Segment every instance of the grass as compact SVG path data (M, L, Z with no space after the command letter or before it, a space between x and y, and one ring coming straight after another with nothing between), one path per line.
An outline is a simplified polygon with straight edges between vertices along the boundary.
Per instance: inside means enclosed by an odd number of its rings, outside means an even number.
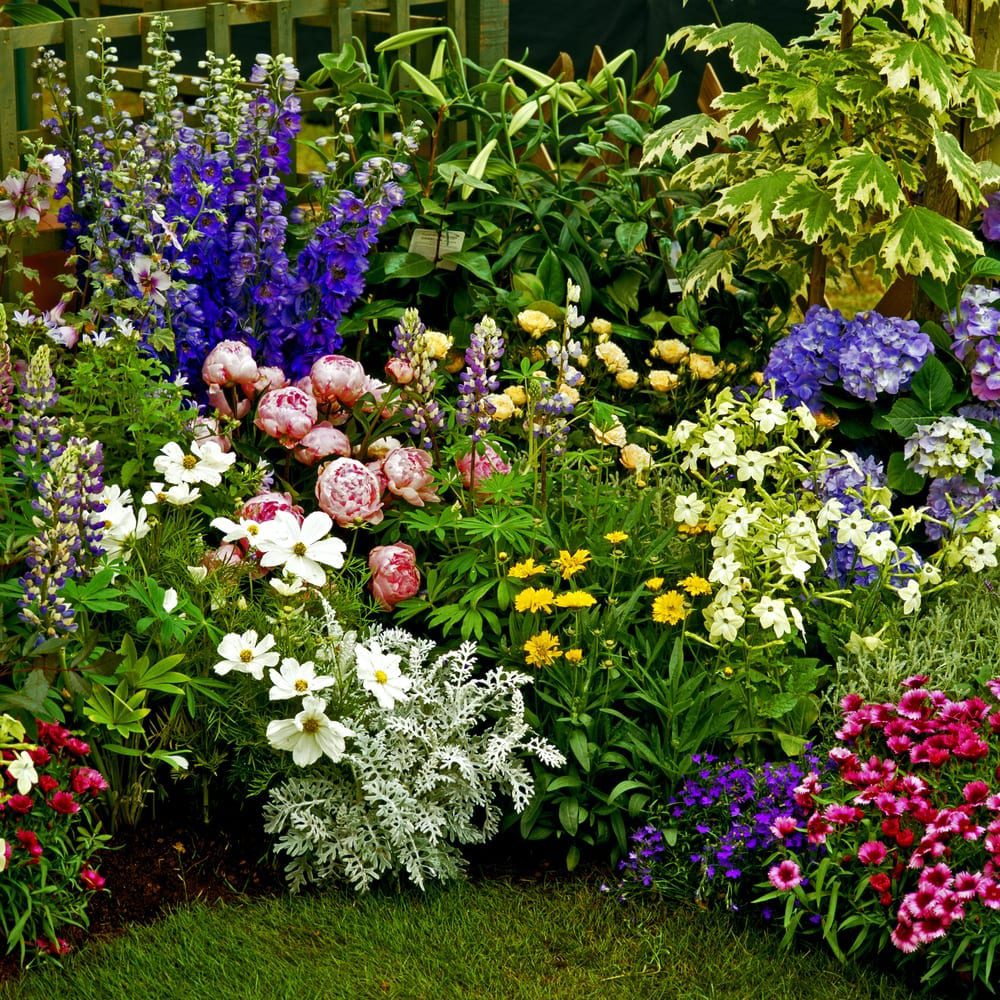
M155 925L133 929L116 939L90 944L59 967L34 970L0 988L0 1000L129 1000L150 995L161 1000L297 1000L307 997L407 1000L664 1000L909 1000L910 994L899 985L812 952L779 952L777 936L741 927L725 916L650 904L621 906L589 885L576 881L525 885L496 882L457 885L428 892L426 896L378 894L361 897L338 894L228 905L184 907Z

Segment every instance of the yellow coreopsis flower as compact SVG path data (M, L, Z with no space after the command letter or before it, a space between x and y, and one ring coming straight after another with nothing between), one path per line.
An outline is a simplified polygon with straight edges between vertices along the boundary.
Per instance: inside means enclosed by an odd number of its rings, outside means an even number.
M674 625L684 620L688 613L688 609L682 595L677 590L672 590L656 597L653 603L652 616L655 622Z
M566 662L575 664L581 662L583 655L582 649L574 648L566 651L564 655Z
M524 651L526 663L531 666L542 667L550 665L563 654L559 648L559 638L546 630L527 640L522 647Z
M679 582L679 586L687 592L691 596L706 595L712 593L712 587L708 580L698 575L690 575Z
M566 550L560 550L558 558L557 565L563 579L568 580L577 573L583 570L592 557L587 549L578 549L572 554Z
M552 611L555 594L548 588L527 588L515 597L515 609L519 612L535 612L543 611L547 613Z
M509 569L508 576L515 579L528 579L535 575L541 574L546 572L546 567L535 563L533 556L527 559L517 563Z
M662 577L653 577L646 580L644 585L653 592L658 591L663 586L664 580Z
M578 609L590 607L596 604L596 599L589 593L585 591L570 591L556 597L554 602L557 607L567 609Z
M613 531L603 535L604 539L616 545L627 540L630 536L626 533L621 531Z

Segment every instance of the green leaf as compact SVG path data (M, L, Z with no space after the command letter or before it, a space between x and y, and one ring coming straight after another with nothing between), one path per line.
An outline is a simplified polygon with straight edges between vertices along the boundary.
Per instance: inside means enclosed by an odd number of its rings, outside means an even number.
M805 737L795 735L779 731L776 733L778 740L783 752L788 756L793 757L801 755L803 752L807 741Z
M581 819L581 815L583 811L577 799L565 799L560 802L558 813L560 823L566 833L571 836L575 836Z
M887 467L887 484L889 488L907 496L915 495L921 492L925 485L925 478L912 470L906 461L902 452L895 452L890 456Z
M469 178L482 182L489 159L497 144L497 139L491 139L480 151L470 164L467 174ZM473 184L465 182L460 190L460 195L463 200L467 200L473 189Z
M383 255L382 259L385 276L389 278L420 278L434 271L434 262L421 255L413 253L395 253Z
M939 129L934 131L933 142L939 164L943 167L948 179L962 203L967 206L978 206L982 201L981 183L975 162L964 152L958 139L950 133Z
M728 113L725 119L725 125L732 132L751 129L756 127L766 132L772 132L784 123L786 118L786 110L782 104L773 100L770 92L762 87L749 86L733 93L725 93L716 99L714 106Z
M966 75L961 85L966 98L971 101L978 115L988 124L993 125L1000 124L1000 108L996 97L1000 94L1000 72L983 68L973 68Z
M643 165L661 161L668 155L675 159L680 159L697 146L709 143L710 139L722 140L728 138L729 131L726 125L708 115L699 113L681 118L668 124L650 135L644 143Z
M466 188L480 190L495 194L499 192L495 186L479 178L473 176L454 163L446 162L437 164L437 173L445 183L451 186L457 183L462 184L462 191Z
M625 254L634 254L638 246L646 237L648 230L648 223L641 221L623 222L617 225L615 231L615 239Z
M449 33L449 28L437 26L410 30L396 34L377 44L374 48L376 53L396 51L416 44L429 38Z
M907 397L896 401L885 418L886 423L898 434L902 437L910 437L920 425L934 419L934 415L927 413L923 405L915 399Z
M422 93L436 103L434 111L448 104L448 98L440 88L428 77L404 60L397 60L394 65L405 72L411 78Z
M614 302L626 312L638 309L639 305L638 294L643 282L642 274L632 270L625 270L619 276L606 290Z
M916 80L916 92L925 104L937 111L942 111L954 101L960 99L955 79L942 55L930 45L918 39L894 40L900 36L890 36L888 44L873 49L871 57L885 78L887 87L894 92L912 92L912 82Z
M572 844L567 851L566 860L566 868L568 872L574 871L579 862L581 854L579 846L575 844Z
M752 178L724 189L717 205L717 212L724 217L738 217L749 224L751 234L757 241L762 241L773 234L775 221L779 214L777 208L779 204L787 194L790 187L800 178L794 170L775 170Z
M728 47L733 65L738 72L756 76L765 64L772 64L782 68L786 66L785 50L775 37L755 24L744 22L735 22L721 27L701 26L691 26L680 29L667 42L672 48L679 40L686 39L685 50L693 48L699 51L710 53Z
M830 165L827 172L831 190L838 209L846 209L853 201L867 208L874 206L888 213L896 213L907 203L895 174L881 157L868 146L849 152Z
M888 270L899 268L910 274L928 273L946 282L961 265L960 257L980 257L981 244L970 232L955 222L923 206L908 206L895 218L887 221L878 229L886 235L881 250L882 262Z
M709 354L718 354L721 349L721 337L719 329L715 326L709 325L702 329L692 343L692 347L698 351Z
M914 376L911 383L911 392L923 405L928 414L937 414L945 412L949 401L954 391L953 381L944 364L936 356L930 356Z
M646 135L645 131L640 123L630 115L624 114L616 114L609 117L605 122L605 126L609 132L627 144L642 146Z
M489 261L485 255L468 252L458 252L445 255L442 259L454 262L459 266L468 271L487 284L494 285L492 273Z
M582 729L576 728L570 733L569 743L570 749L584 771L589 772L591 764L590 752L586 732Z
M843 227L835 211L834 198L829 192L821 188L810 177L795 181L786 196L778 202L778 211L782 217L792 219L798 217L797 226L802 237L808 243L816 243L833 230L842 230Z
M563 301L566 293L566 279L562 266L554 252L550 248L544 255L537 270L537 279L541 283L542 293L538 298L544 298L555 303Z

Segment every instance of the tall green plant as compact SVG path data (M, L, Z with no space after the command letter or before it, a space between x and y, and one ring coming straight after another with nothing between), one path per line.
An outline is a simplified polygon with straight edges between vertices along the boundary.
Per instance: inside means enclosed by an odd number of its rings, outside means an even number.
M923 275L944 281L960 263L981 253L978 242L966 229L922 204L929 163L938 162L964 208L973 210L983 203L983 186L1000 182L1000 169L993 163L976 163L963 151L952 130L963 118L975 129L1000 124L1000 73L977 67L970 39L942 0L810 0L819 15L815 32L784 47L765 30L749 23L684 27L669 42L707 53L727 49L736 69L754 78L750 84L715 100L721 118L699 113L673 121L650 136L645 145L644 163L675 160L716 139L718 149L678 169L672 186L719 193L692 217L704 225L724 225L728 234L688 277L690 287L704 290L729 281L737 269L756 266L782 270L794 288L809 282L809 302L821 302L828 272L849 270L869 262L886 283L901 275ZM998 0L982 0L987 9Z

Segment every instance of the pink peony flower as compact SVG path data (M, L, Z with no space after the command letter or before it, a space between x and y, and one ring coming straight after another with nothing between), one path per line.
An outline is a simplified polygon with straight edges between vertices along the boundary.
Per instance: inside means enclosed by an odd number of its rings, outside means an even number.
M501 454L488 443L483 443L481 453L476 449L475 466L475 479L477 484L486 480L495 473L507 474L511 471L511 467ZM463 484L468 489L471 484L471 476L473 465L473 451L469 451L456 460L456 465L461 475Z
M350 441L344 433L329 422L325 421L315 425L296 445L294 453L295 458L309 466L316 464L319 460L334 455L349 457L351 453Z
M209 403L219 414L241 420L247 415L251 407L251 400L247 398L237 398L235 412L233 409L231 400L220 385L209 385L207 392L207 398Z
M318 403L325 406L337 404L350 408L367 390L368 377L361 364L345 356L331 354L323 356L315 361L309 373L313 395Z
M387 377L396 384L404 386L409 384L416 375L411 365L405 360L398 358L391 358L386 364L384 369Z
M859 861L863 864L872 866L881 864L885 859L887 855L886 845L879 841L867 841L858 847L857 856Z
M434 491L432 468L432 459L429 453L421 449L409 447L392 450L382 462L382 471L386 478L388 490L413 505L420 507L428 503L440 502Z
M224 387L238 386L247 392L252 391L261 374L249 346L242 342L231 340L224 340L217 344L206 357L202 369L202 378L207 385L216 385Z
M355 526L365 523L378 524L383 520L382 503L382 490L378 477L362 463L350 458L339 458L321 467L315 490L320 509L324 511L342 527Z
M785 860L770 868L768 872L768 879L773 886L780 891L790 891L800 885L803 881L800 868L796 862L789 860Z
M286 387L281 389L269 390L260 399L255 420L256 426L266 434L278 440L287 448L293 448L316 424L318 413L316 402L309 394L296 387Z
M207 416L199 416L190 424L194 440L200 444L211 442L216 443L222 452L229 452L232 446L229 438L221 433L218 420Z
M272 492L262 492L246 502L238 513L238 517L247 520L251 520L260 524L274 519L277 513L283 510L293 513L301 524L303 517L303 512L302 508L294 504L290 493Z
M391 545L374 547L369 556L369 567L372 573L371 591L382 610L390 611L401 601L414 596L420 589L420 573L416 566L415 551L410 545L401 542Z
M255 393L263 393L273 389L278 389L286 387L289 383L282 369L278 367L268 366L259 366L259 376L253 387Z
M241 547L232 543L224 542L216 549L210 550L202 557L202 565L212 572L221 568L238 566L244 559L244 553Z

